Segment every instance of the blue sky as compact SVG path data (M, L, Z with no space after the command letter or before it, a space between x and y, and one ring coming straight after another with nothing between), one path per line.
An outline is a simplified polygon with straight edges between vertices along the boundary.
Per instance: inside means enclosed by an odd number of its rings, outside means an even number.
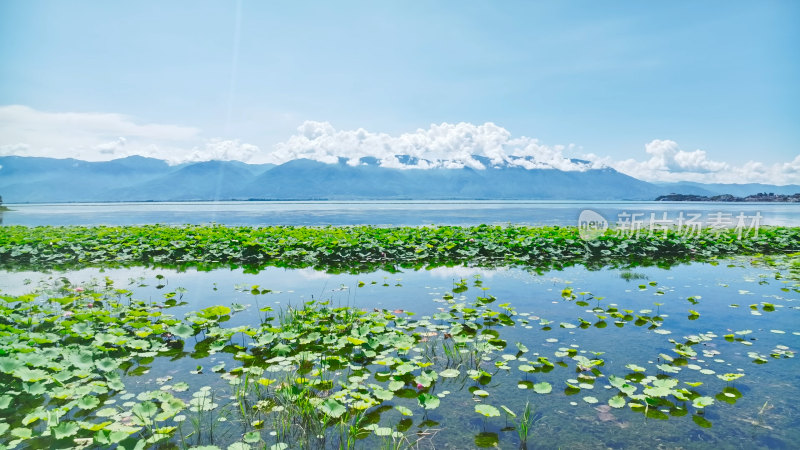
M363 130L383 145L407 147L403 142L444 132L431 126L445 124L449 148L478 133L495 143L497 130L479 128L490 121L510 140L502 145L592 159L650 179L728 181L800 182L800 75L800 1L553 2L338 2L172 1L116 2L7 0L0 3L0 153L105 159L137 153L179 160L217 158L280 162L270 155L301 156L351 152L345 147ZM306 123L326 131L310 136L297 129ZM372 148L360 141L359 155Z

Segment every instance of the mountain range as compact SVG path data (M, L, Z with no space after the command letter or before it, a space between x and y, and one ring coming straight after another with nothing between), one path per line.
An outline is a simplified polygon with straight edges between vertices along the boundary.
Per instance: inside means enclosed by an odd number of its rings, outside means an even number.
M467 167L455 169L404 169L381 167L375 158L362 158L356 166L342 159L332 164L305 159L293 160L280 165L243 163L236 161L211 161L170 165L162 160L135 156L104 162L90 162L74 159L6 156L0 158L0 194L6 203L59 202L240 200L374 200L378 199L461 200L471 199L546 200L651 200L670 193L701 195L733 194L740 197L763 191L789 195L800 191L800 185L778 186L758 184L712 184L690 183L655 184L642 181L609 168L590 168L588 161L572 160L573 164L586 166L580 171L564 171L556 169L527 169L515 165L491 166L482 170Z

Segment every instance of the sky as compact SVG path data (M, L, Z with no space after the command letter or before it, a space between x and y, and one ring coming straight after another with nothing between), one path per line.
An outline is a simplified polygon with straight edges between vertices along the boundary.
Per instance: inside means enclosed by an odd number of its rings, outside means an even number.
M375 156L388 167L400 165L394 155L409 154L426 160L424 167L482 167L472 154L489 157L494 165L524 160L528 166L580 170L569 158L588 159L593 167L609 166L647 181L800 183L800 1L578 1L500 2L478 1L385 2L127 1L123 2L6 0L0 2L0 154L105 160L134 155L157 157L175 163L216 159L278 164L300 156L325 161Z

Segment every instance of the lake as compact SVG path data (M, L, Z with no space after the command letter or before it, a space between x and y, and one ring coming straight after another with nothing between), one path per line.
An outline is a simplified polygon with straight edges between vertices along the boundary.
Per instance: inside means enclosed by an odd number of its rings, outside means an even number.
M219 327L238 330L231 340L208 338L220 329L204 329L202 337L188 337L178 352L146 352L118 366L126 390L85 396L59 426L59 434L73 432L71 423L86 426L90 411L125 429L153 396L166 392L192 407L158 426L176 427L172 440L177 446L215 444L222 448L249 448L247 442L276 449L298 448L304 435L306 448L338 448L349 431L334 424L309 435L285 413L305 391L296 388L314 377L326 377L325 405L349 405L352 411L365 406L351 448L403 448L415 444L423 448L519 448L521 420L526 404L532 407L528 448L796 448L800 438L800 359L794 357L800 345L800 276L797 259L738 257L672 266L589 269L579 266L539 273L522 267L493 268L455 267L349 274L269 267L252 274L240 268L179 271L155 267L99 268L70 271L0 271L0 291L4 297L36 292L42 298L22 303L57 308L56 320L69 323L72 311L59 309L82 297L96 303L85 320L92 320L117 297L150 306L154 314L133 324L140 345L147 346L148 325L158 317L197 320L197 313L221 305L234 311ZM575 225L580 212L589 208L613 222L623 212L673 219L684 213L761 216L762 224L800 226L800 204L620 202L391 202L240 202L14 205L2 215L4 225L226 224L231 225L471 225L482 224ZM259 356L272 324L290 323L290 311L317 309L321 303L396 318L364 330L377 336L391 326L414 334L415 343L407 350L382 350L369 364L359 365L372 350L329 355L320 362L341 357L346 363L319 374L291 361L288 346L267 360ZM14 409L0 407L0 421L15 424L14 437L28 432L22 421L42 403L22 392ZM482 321L468 348L454 354L454 328ZM244 363L261 384L251 397L238 395ZM37 371L25 369L19 389L32 395L44 389ZM32 425L34 445L49 446L43 419ZM41 356L55 353L34 352L30 363L49 368ZM9 362L0 357L0 377L9 376ZM78 388L101 393L104 387L86 383ZM320 358L305 348L302 358ZM296 336L288 331L284 342L291 344ZM103 359L107 371L118 363ZM357 346L370 344L351 335ZM1 432L0 445L12 442ZM53 304L48 297L69 296ZM237 411L249 411L244 421ZM102 339L118 339L107 332Z
M403 388L369 416L370 423L389 428L426 448L518 447L520 441L514 428L527 402L532 405L534 421L528 443L531 448L795 448L800 439L800 412L795 403L800 396L800 360L792 357L800 345L800 283L787 266L770 266L752 258L740 257L709 263L693 263L676 267L588 270L582 267L539 273L519 268L490 269L458 267L361 274L332 274L309 269L291 270L269 267L257 273L221 269L205 272L146 268L88 269L70 272L5 272L0 279L0 289L6 294L21 295L44 281L67 277L75 287L113 282L115 288L132 290L133 298L162 303L166 293L181 291L181 303L162 312L176 317L214 305L241 305L224 327L260 326L265 306L281 312L314 300L366 310L413 311L426 334L408 355L428 357L448 341L436 324L442 323L440 312L490 296L497 298L489 306L496 311L513 308L513 324L492 329L504 348L487 352L476 364L491 377L468 378L469 363L431 366L435 371L454 366L461 376L437 379L429 388ZM141 392L170 390L177 381L188 383L190 389L174 394L188 403L194 392L212 392L222 401L236 389L223 374L242 365L234 350L209 354L193 350L189 340L183 357L152 357L123 378L129 394L103 397L107 405L131 407ZM232 418L217 424L218 434L215 443L224 449L246 430ZM274 427L272 411L260 433L267 447L283 442L295 444L290 433ZM610 406L620 394L619 380L638 393L648 392L654 399L638 403L631 397L624 397L627 404ZM355 448L378 448L392 442L375 430L359 437ZM675 398L676 389L686 389L714 403L701 408ZM518 416L482 417L474 408L480 404L507 408ZM442 400L437 409L423 410L415 399L421 391ZM356 372L346 369L331 376L348 386ZM223 418L226 402L219 401L211 416ZM381 366L376 364L365 383L376 383ZM335 449L334 437L317 445ZM734 381L723 381L724 374L743 375ZM612 317L614 311L623 311L627 317ZM539 393L539 385L548 386L549 392Z
M674 202L597 202L575 201L368 201L336 202L330 201L308 202L275 201L271 202L194 202L31 204L8 204L12 210L0 214L2 224L31 226L52 225L127 225L157 223L164 224L202 224L215 223L229 225L286 225L309 226L341 225L417 226L434 224L443 225L513 224L528 225L576 225L581 211L588 209L598 212L610 223L616 222L621 213L640 214L639 219L648 220L652 212L657 219L677 220L680 214L700 213L700 221L708 224L711 214L722 213L734 218L741 213L751 218L760 213L762 225L800 226L800 204L778 203Z

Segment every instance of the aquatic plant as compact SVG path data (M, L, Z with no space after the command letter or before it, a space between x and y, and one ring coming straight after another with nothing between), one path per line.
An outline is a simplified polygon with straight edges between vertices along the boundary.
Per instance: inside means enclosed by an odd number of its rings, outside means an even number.
M164 313L165 305L134 300L130 290L115 289L109 279L97 285L74 286L62 277L52 286L43 287L26 296L0 296L0 380L4 393L0 400L0 408L6 411L0 427L3 431L0 444L11 447L22 444L35 447L70 446L94 442L105 445L139 441L151 444L170 438L176 427L165 424L188 405L174 394L189 387L181 383L151 392L128 393L122 378L146 374L154 357L175 357L181 355L184 345L169 332L179 321ZM115 395L124 401L123 408L116 408Z
M477 226L473 227L446 226L385 228L365 226L335 227L252 227L147 225L118 227L38 227L10 226L0 227L0 268L14 270L119 265L153 265L173 267L209 267L234 264L254 268L270 265L284 267L315 267L333 271L371 271L379 268L414 267L460 264L483 265L522 265L540 269L558 268L581 263L591 267L613 266L624 267L656 264L665 265L737 254L772 254L796 251L800 246L800 227L764 227L757 233L738 237L734 230L724 231L705 229L696 235L688 236L673 231L653 237L644 233L634 236L617 235L611 231L593 240L582 240L576 227ZM459 280L454 288L458 291L466 287L466 280Z
M529 402L526 402L518 423L517 430L520 442L520 449L527 450L527 443L531 433L531 428L535 421L534 417L532 414L532 409Z

